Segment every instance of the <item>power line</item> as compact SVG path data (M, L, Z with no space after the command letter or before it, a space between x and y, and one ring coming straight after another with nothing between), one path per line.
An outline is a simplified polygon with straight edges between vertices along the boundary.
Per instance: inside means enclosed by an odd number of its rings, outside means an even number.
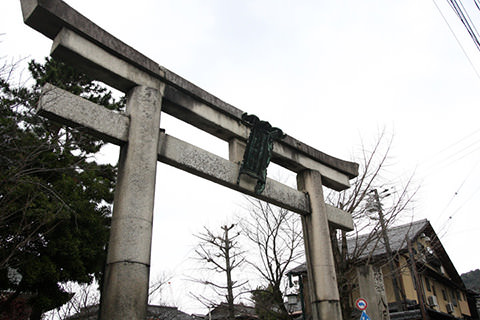
M467 203L472 200L473 197L480 191L480 187L478 187L475 191L471 193L469 197L462 202L457 208L457 209L450 214L448 218L442 225L438 233L438 238L442 238L448 233L449 227L450 227L452 223L452 219L457 215L464 206Z
M480 0L474 0L474 2L478 10L480 11Z
M465 48L463 46L456 35L451 26L449 23L441 10L435 0L433 0L434 3L437 9L454 37L468 61L475 73L478 79L480 80L480 75L470 58L466 52Z
M477 133L480 132L480 129L476 129L476 130L472 132L461 138L455 142L446 147L435 154L434 155L434 156L439 154L456 145Z
M437 162L437 166L441 168L447 167L455 163L476 152L480 150L480 146L477 147L472 150L471 151L470 149L468 153L460 154L474 146L480 142L480 140L478 140L474 142L455 153L453 153L445 158ZM432 167L430 171L435 170Z
M478 39L476 30L473 25L462 3L458 4L457 0L447 0L451 7L466 29L478 50L480 50L480 43Z
M460 4L466 17L470 25L471 23L471 27L473 30L475 35L478 35L478 30L477 30L475 25L470 17L470 16L464 6L462 2L460 0ZM477 37L475 37L475 42L477 43L479 42Z
M417 165L417 169L422 168L422 167L426 169L424 173L420 176L422 180L426 178L441 169L452 165L457 163L461 160L466 158L479 151L480 151L480 138L475 139L474 141L465 146L461 146L460 149L453 149L466 139L462 137L462 139L441 151L436 153L432 156L428 157L429 160L425 160ZM452 150L441 157L435 156L444 153L448 148Z
M450 200L439 215L437 219L440 219L446 211L450 205L457 196L467 180L471 177L471 173L475 170L479 163L480 162L476 162L472 168L468 173L465 178L460 185ZM449 216L451 217L468 201L470 200L472 196L471 196L451 215ZM473 193L475 194L478 190Z
M440 155L448 150L453 148L474 135L479 132L480 132L480 129L476 129L476 130L459 139L446 147L437 152L436 152L430 156L428 156L427 160L424 160L419 163L420 166L430 162L433 161L430 159L435 159ZM460 152L479 142L480 142L480 137L478 137L475 141L468 146L458 151L454 151L449 155L443 158L448 159L456 155Z

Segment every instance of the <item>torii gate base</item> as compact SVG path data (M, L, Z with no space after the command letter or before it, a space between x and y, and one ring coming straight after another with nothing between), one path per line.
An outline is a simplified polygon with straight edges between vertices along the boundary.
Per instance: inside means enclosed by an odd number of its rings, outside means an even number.
M222 101L154 62L104 31L60 0L21 0L24 22L54 40L51 55L70 63L91 77L127 93L127 111L123 114L116 113L50 85L45 85L39 105L40 113L55 120L76 126L98 137L121 146L118 177L115 195L106 271L101 306L101 320L145 320L148 291L156 166L157 160L236 190L301 214L303 226L308 272L311 278L309 289L312 300L313 319L342 320L328 225L350 231L354 226L350 215L324 203L322 185L338 190L349 188L349 179L358 175L358 165L331 157L289 136L274 144L272 161L297 173L298 191L268 178L261 194L255 193L255 183L243 177L237 183L242 155L242 146L247 139L249 129L241 123L242 111ZM229 142L230 159L227 160L159 131L161 110Z

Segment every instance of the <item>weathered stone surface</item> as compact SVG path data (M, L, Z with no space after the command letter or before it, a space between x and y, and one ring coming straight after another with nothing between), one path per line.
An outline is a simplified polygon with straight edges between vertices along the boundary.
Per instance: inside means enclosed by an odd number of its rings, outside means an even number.
M247 177L242 177L240 184L236 183L240 162L243 156L244 145L242 141L232 142L231 147L236 146L236 155L237 161L229 161L186 142L160 132L158 152L158 160L173 166L222 185L275 204L300 214L305 215L310 213L310 206L308 198L301 192L270 179L267 179L266 190L260 195L254 194L255 181L248 181ZM70 93L47 83L42 90L42 95L37 112L51 119L67 123L81 130L85 130L95 136L116 144L122 145L128 141L129 124L130 120L127 115L109 110ZM337 208L327 204L327 214L329 222L333 227L349 231L353 229L353 221L350 214Z
M21 0L24 19L26 23L52 39L56 37L63 27L72 30L112 55L166 83L166 87L164 99L165 111L214 135L227 141L234 138L239 138L245 140L248 136L247 130L240 124L235 124L241 121L242 111L226 103L165 68L160 66L134 49L125 44L102 29L60 0ZM346 181L358 175L358 164L338 159L325 154L287 135L280 143L286 151L273 154L272 161L280 164L295 172L307 169L320 170L324 176L323 182L327 186L336 190L348 188ZM292 154L301 155L321 164L325 168L319 167L311 168L298 163L296 156L287 156ZM224 119L217 123L217 118L208 116L213 113L207 109L213 109L215 115L221 114ZM339 172L332 177L326 168L332 168ZM104 71L109 69L102 66L99 75L109 75ZM117 86L125 87L124 83Z
M307 271L309 275L309 284L308 288L311 299L313 320L327 319L336 320L341 320L342 316L337 285L334 261L331 245L327 214L327 210L324 201L320 172L307 170L297 175L297 182L299 190L308 192L310 198L311 210L311 214L306 216L302 216L302 220L305 248Z
M115 88L125 92L138 85L141 85L153 88L159 88L164 85L160 80L124 60L120 59L74 32L66 28L62 28L55 38L51 50L51 55L56 58L75 66L81 71L92 76L92 78L99 79Z
M109 253L109 263L112 264L119 262L126 261L143 264L149 266L150 264L150 246L144 245L150 243L151 239L150 239L153 220L143 220L133 215L137 212L131 212L128 216L116 218L115 226L116 230L110 238L110 243L116 243L115 247Z
M349 181L350 179L349 175L343 172L326 165L327 161L323 161L321 162L307 155L307 153L301 152L297 149L292 149L283 139L279 141L275 141L272 153L272 161L284 166L297 173L307 169L318 171L322 174L322 183L326 186L335 190L343 190L350 187ZM343 161L334 158L323 154L317 154L318 158L326 159L327 156L332 162L337 162L338 166L342 166ZM299 147L312 149L312 154L314 149L302 144ZM284 138L288 141L291 137Z
M105 274L104 283L109 284L110 294L107 301L113 301L113 303L107 303L103 297L104 301L101 306L102 320L109 319L121 319L144 320L145 318L147 301L144 300L146 295L144 286L138 284L148 283L149 279L149 266L142 264L125 261L110 265ZM113 317L105 316L107 315L114 315Z
M235 163L240 163L242 162L244 153L246 148L246 144L243 140L235 139L231 139L229 142L229 160Z
M327 213L327 217L330 224L330 225L336 229L340 229L348 231L350 231L354 230L353 220L351 214L338 208L328 204L324 204L326 205Z
M266 201L300 214L307 215L311 213L311 207L309 201L304 192L298 191L274 180L268 178L264 192L259 195L254 192L256 181L249 181L246 177L242 177L239 184L236 183L239 170L239 165L238 161L232 162L174 137L161 133L158 150L159 154L159 161L169 164L173 166L227 187ZM353 221L349 213L330 205L326 204L327 216L330 223L337 228L349 231L353 230Z
M236 184L239 171L239 164L226 160L221 157L168 135L162 133L159 142L159 161L169 164L173 166L222 185L283 207L298 213L305 214L309 213L309 204L305 194L271 179L267 179L266 188L260 196L255 193L255 183L250 183L245 180L241 180L240 184Z
M117 183L115 193L109 245L107 257L106 273L109 280L104 283L102 298L101 320L124 319L145 320L148 292L150 258L152 231L157 155L161 107L162 90L140 86L132 89L127 98L127 113L130 119L130 124L128 136L128 143L121 147Z
M129 117L122 114L107 109L80 97L47 83L42 89L42 94L39 102L38 109L38 113L51 119L85 131L99 138L112 143L118 144L122 144L128 140Z
M376 278L374 270L372 265L362 265L356 267L359 289L360 296L356 298L364 298L368 303L368 314L371 319L385 320L390 319L388 312L388 306L386 298L384 289L378 290ZM383 288L383 278L384 277L380 278L381 284L380 284Z

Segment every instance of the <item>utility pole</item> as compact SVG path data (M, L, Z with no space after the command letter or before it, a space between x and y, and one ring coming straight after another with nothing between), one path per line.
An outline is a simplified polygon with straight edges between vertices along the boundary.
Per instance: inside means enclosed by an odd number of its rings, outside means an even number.
M379 196L377 189L373 189L372 192L374 197L375 203L375 210L378 214L381 227L382 238L383 238L387 255L387 259L389 260L389 264L391 271L393 288L395 296L395 299L400 311L404 311L404 303L403 294L401 291L398 278L397 271L398 268L395 266L393 254L392 249L391 249L387 232L387 229L381 204Z
M410 263L411 270L414 276L415 284L417 295L419 306L421 311L422 317L423 320L430 320L430 318L426 310L425 305L425 300L423 284L419 276L418 269L417 271L416 263L411 242L407 237L407 244L409 253Z

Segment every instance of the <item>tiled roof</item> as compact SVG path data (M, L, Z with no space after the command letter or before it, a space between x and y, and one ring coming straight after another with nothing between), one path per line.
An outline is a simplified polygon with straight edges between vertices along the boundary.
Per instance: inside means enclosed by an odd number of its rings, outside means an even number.
M154 305L147 305L147 320L191 320L194 318L189 315L179 310L175 307L160 306ZM94 320L98 319L99 304L83 308L82 308L81 312L67 318L67 319L72 320Z
M407 239L414 240L429 223L427 219L417 221L387 229L387 234L390 246L393 252L399 251L403 249L407 249ZM365 258L370 255L373 257L380 255L385 254L386 250L384 240L379 231L373 241L369 241L369 234L361 235L356 239L352 238L347 240L349 254L352 255L356 247L355 242L362 245L365 244L366 246L358 256L359 259Z
M248 306L241 304L234 304L234 315L235 319L254 319L258 318L254 307ZM211 313L211 320L218 319L228 319L228 306L226 303L222 303L214 309Z
M370 255L373 257L383 255L386 251L384 241L379 231L379 233L372 237L371 234L367 234L361 235L356 238L351 238L347 240L347 243L349 255L356 255L359 260L367 257ZM390 246L393 252L407 249L407 239L413 240L429 225L429 221L426 219L421 220L390 228L387 230ZM290 270L289 273L296 274L306 272L306 264L304 263ZM362 248L361 252L355 253L360 247Z

